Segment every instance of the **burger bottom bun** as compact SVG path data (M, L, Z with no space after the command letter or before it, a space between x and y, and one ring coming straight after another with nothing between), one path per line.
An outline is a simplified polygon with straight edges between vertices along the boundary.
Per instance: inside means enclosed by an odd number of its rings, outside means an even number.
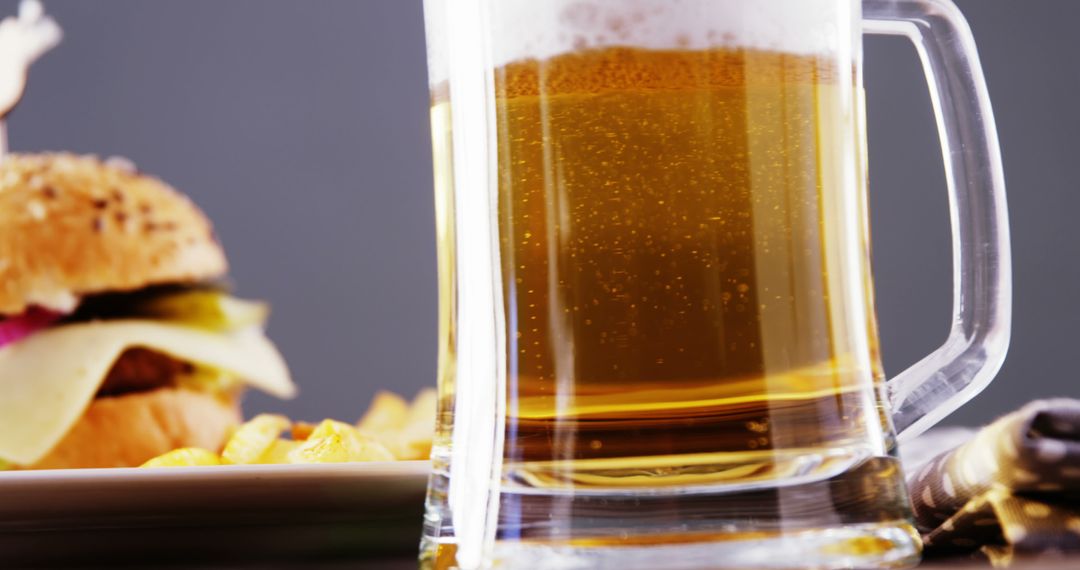
M158 455L182 447L201 447L215 452L220 451L230 431L240 420L239 406L235 400L216 395L176 388L161 388L155 390L94 399L83 416L48 455L29 468L38 469L135 467Z

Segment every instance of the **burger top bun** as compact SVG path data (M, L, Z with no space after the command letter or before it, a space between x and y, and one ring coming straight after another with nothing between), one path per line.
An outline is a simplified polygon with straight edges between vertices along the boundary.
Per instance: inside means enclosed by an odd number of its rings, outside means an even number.
M127 291L155 284L193 282L224 276L228 264L207 217L186 197L158 179L142 175L126 160L57 153L53 154L11 154L0 159L0 316L18 314L33 305L68 311L77 304L79 295L110 291Z

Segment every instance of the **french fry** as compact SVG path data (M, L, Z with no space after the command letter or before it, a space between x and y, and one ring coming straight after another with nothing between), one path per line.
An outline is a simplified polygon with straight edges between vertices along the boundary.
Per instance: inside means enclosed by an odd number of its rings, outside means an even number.
M223 459L215 453L201 448L179 448L149 460L140 466L143 467L175 467L198 466L212 466L225 464Z
M360 423L360 431L382 443L399 460L428 459L431 450L437 404L437 392L433 389L425 389L418 393L410 404L405 404L405 400L394 394L380 392Z
M290 463L288 454L301 446L304 442L292 440L276 439L258 461L259 464L281 464Z
M287 453L287 462L300 464L309 463L338 463L354 461L353 454L347 445L346 440L340 436L334 435L321 438L310 438L299 447Z
M435 428L436 413L438 401L437 392L433 389L427 388L418 393L411 403L406 423L399 433L396 455L399 459L427 459L430 455Z
M411 402L405 428L407 430L413 429L420 430L430 433L434 432L436 415L438 402L438 395L436 390L432 388L425 388L418 393Z
M301 442L309 438L311 434L317 426L316 424L312 424L307 422L298 421L293 423L290 434L293 440Z
M399 460L426 459L430 454L431 443L434 427L434 418L437 401L437 395L434 389L426 389L419 392L410 405L398 395L386 392L378 393L368 410L358 424L358 428L362 433L379 441Z
M380 391L375 396L367 411L358 422L357 426L361 433L377 440L393 454L396 458L400 459L402 454L400 434L407 421L410 408L408 403L400 396L392 392Z
M357 427L364 432L376 434L396 431L401 429L408 420L409 406L401 396L390 392L380 391L375 396L367 411L357 423Z
M411 438L405 437L399 439L395 448L395 457L399 460L426 460L430 458L433 441L432 437L429 436L425 437L415 437Z
M331 420L323 420L300 446L286 454L290 463L332 463L362 461L394 461L394 455L375 439L362 433L355 426Z
M328 419L317 424L293 422L283 415L261 414L236 428L220 455L204 449L192 448L176 449L144 463L144 467L244 464L325 463L427 459L431 451L438 398L434 388L419 391L411 403L391 392L379 392L356 426Z
M357 433L357 428L348 424L330 419L323 419L315 428L307 439L316 439L325 438L331 436L351 436Z
M284 416L271 414L260 414L239 427L225 445L221 456L229 462L237 464L246 464L261 463L260 459L271 447L278 438L291 424L290 420Z

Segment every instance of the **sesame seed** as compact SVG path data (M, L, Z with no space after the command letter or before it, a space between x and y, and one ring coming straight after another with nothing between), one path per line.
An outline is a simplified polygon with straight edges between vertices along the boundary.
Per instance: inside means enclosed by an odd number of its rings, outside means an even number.
M103 162L107 166L112 167L129 174L137 173L137 167L131 160L120 156L110 156Z
M34 219L39 220L45 219L47 212L45 206L40 202L35 200L27 203L27 211Z

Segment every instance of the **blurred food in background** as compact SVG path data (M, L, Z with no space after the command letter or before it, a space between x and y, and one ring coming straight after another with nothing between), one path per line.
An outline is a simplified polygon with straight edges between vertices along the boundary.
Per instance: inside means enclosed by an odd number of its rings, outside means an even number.
M285 416L270 414L258 415L235 430L220 454L197 447L185 447L168 452L145 463L142 467L174 467L228 465L330 463L427 459L430 453L434 431L436 393L434 389L424 389L409 403L396 393L379 392L363 417L354 425L328 419L316 424L292 421Z
M411 405L392 393L381 393L358 426L327 420L317 425L295 423L282 416L262 414L241 426L240 395L248 385L285 399L297 392L283 358L262 332L270 311L266 304L231 297L226 284L227 260L208 219L188 198L160 180L140 173L129 160L58 153L8 155L4 120L23 95L29 65L61 40L61 29L36 0L22 0L18 15L0 20L0 202L0 469L39 469L266 463L315 463L426 458L430 451L435 409L435 392L422 392Z
M231 297L224 280L228 262L208 219L189 199L158 179L139 173L128 160L59 154L5 155L0 163L0 458L11 467L36 469L137 466L158 455L182 446L219 450L240 420L239 396L248 385L285 399L296 392L284 360L262 330L268 315L267 305Z

